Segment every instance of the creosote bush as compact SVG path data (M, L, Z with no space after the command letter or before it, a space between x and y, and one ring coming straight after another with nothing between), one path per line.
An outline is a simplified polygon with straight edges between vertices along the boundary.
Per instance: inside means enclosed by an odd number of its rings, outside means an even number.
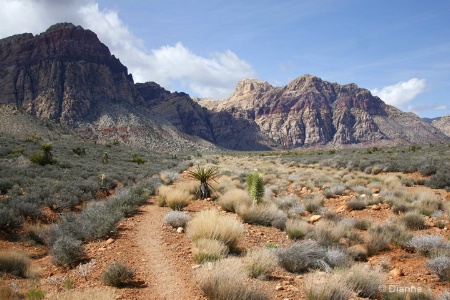
M109 286L119 287L127 285L133 279L135 275L133 271L128 267L121 263L117 262L109 265L105 272L103 273L102 278L103 283Z
M195 242L196 241L203 238L220 240L231 249L235 249L239 240L243 237L244 231L244 226L239 221L228 215L221 215L215 210L205 210L198 213L192 220L188 222L187 231L188 236Z

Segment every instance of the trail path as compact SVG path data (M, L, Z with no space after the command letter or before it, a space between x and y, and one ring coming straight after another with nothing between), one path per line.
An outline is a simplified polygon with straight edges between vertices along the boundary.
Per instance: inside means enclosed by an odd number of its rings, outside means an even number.
M141 213L133 218L134 228L127 233L127 238L116 241L125 246L129 246L129 250L124 250L123 254L126 261L131 261L137 274L137 279L146 283L142 288L127 289L123 295L123 299L165 299L169 300L174 299L206 299L201 296L201 291L196 285L193 279L192 259L190 252L190 242L186 234L177 233L175 229L164 226L162 219L171 209L158 207L156 198L152 198L150 204L141 208Z

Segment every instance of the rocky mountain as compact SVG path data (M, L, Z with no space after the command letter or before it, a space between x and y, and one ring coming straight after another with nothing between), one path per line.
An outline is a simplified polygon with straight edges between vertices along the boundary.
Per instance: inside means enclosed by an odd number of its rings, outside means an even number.
M0 105L17 108L39 118L53 120L70 127L83 137L100 141L119 140L125 143L166 151L194 150L215 150L216 146L237 150L261 150L318 146L342 147L351 145L411 143L433 142L450 139L439 130L423 121L417 115L402 112L370 94L368 90L359 88L355 84L343 85L327 82L310 75L301 76L284 87L274 87L266 82L252 79L246 79L238 83L236 89L228 99L221 101L195 101L186 93L170 92L153 82L135 84L126 67L98 39L94 32L66 23L53 25L45 32L35 36L31 34L20 34L0 40Z
M191 150L215 147L202 140L188 135L177 129L169 122L154 112L140 95L134 84L132 76L121 63L97 37L95 33L69 23L52 25L47 31L38 35L22 34L13 36L0 40L0 104L12 104L37 117L50 119L75 128L83 136L100 140L118 139L126 143L173 151L184 149Z
M312 146L326 146L339 147L352 144L385 144L433 142L448 139L443 133L420 119L417 115L410 113L405 113L385 103L380 99L372 95L368 90L360 88L354 84L341 85L324 81L317 77L309 75L303 75L283 87L273 87L268 83L260 80L248 79L239 82L234 92L228 99L218 102L208 101L200 103L214 112L227 112L236 118L243 119L256 124L261 135L273 145L278 145L289 148Z
M450 115L447 115L443 117L433 121L432 124L435 127L441 131L448 136L450 136Z

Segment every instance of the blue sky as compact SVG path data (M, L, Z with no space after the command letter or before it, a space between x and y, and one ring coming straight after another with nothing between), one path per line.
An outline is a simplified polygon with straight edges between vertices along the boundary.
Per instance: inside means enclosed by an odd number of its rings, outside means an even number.
M40 33L54 23L66 21L91 29L129 69L137 82L156 81L167 89L187 92L192 96L222 98L229 96L239 80L249 77L265 80L276 86L281 86L304 74L312 74L325 80L341 84L354 83L373 92L385 101L405 111L412 111L423 117L434 117L450 114L450 1L446 0L425 1L407 0L316 0L312 1L276 0L243 1L195 0L190 1L146 0L0 0L2 25L0 29L0 38L23 32Z

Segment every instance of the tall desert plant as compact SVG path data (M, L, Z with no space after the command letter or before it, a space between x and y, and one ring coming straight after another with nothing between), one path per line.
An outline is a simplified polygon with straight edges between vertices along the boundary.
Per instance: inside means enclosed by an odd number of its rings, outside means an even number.
M249 173L247 176L247 190L250 196L253 198L254 204L257 204L261 202L264 196L264 186L263 177L258 173Z
M209 167L201 167L197 165L196 169L192 171L193 170L188 170L188 176L196 180L200 181L200 185L196 191L196 196L201 199L211 198L211 187L210 183L216 179L218 175L218 167L213 166Z

